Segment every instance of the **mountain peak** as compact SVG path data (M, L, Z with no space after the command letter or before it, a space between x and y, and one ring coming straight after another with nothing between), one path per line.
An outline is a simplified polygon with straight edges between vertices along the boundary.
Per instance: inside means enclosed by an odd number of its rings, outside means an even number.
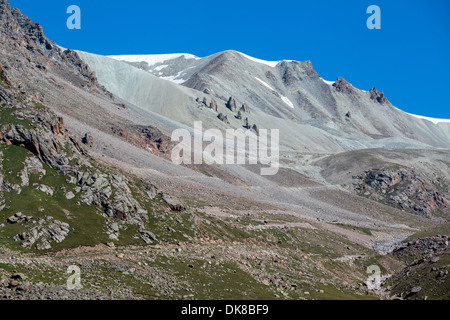
M356 92L356 90L348 81L341 77L338 77L336 81L333 85L336 89L337 91L348 94L355 94Z

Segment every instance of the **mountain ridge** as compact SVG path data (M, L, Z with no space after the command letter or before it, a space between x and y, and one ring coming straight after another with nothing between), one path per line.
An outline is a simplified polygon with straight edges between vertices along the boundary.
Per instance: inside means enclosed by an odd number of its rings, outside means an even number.
M149 66L159 65L160 68L161 66L166 67L163 63L183 56L186 58L198 60L205 58L206 57L199 57L195 55L187 53L172 53L168 54L131 54L109 55L105 56L116 60L121 61L132 63L147 62ZM228 52L235 52L252 61L255 62L267 65L270 67L274 68L280 63L285 61L290 62L294 61L301 62L297 60L292 60L284 59L277 61L269 61L250 56L244 53L232 49L228 49L215 54L222 54ZM442 118L430 117L419 115L412 114L405 111L398 109L412 116L422 118L433 122L446 122L450 121L449 119ZM337 77L335 81L326 80L322 78L323 81L328 84L331 85L335 84L340 77ZM364 92L369 92L366 90L362 89L354 87ZM306 62L310 62L308 59L305 63Z
M282 61L274 66L256 62L232 51L200 59L186 59L180 56L150 66L139 63L132 65L106 57L61 48L45 37L41 28L0 0L0 298L9 299L348 299L447 297L448 222L450 213L449 129L445 123L437 124L408 117L391 105L383 93L375 89L367 92L357 90L343 78L328 84L314 70L310 62ZM184 129L193 134L193 121L202 121L205 127L222 130L250 127L280 129L280 167L276 176L260 176L260 165L176 165L167 157L173 146L170 137L174 129ZM395 274L390 285L374 291L367 284L367 267L378 264L386 274ZM79 265L84 288L72 291L67 288L67 267ZM419 279L409 276L409 269L420 275L421 293L412 285ZM162 79L156 75L174 80L186 79L182 85ZM421 260L411 263L412 256Z
M392 106L382 93L373 88L368 92L357 89L340 77L333 83L327 83L313 70L311 62L279 61L274 67L250 60L237 51L226 51L203 58L180 61L180 57L159 62L143 69L138 66L134 66L162 79L175 80L177 83L203 93L196 93L225 103L231 95L241 104L246 103L254 110L260 109L265 113L278 118L291 119L298 123L310 124L317 129L324 130L335 136L334 126L338 125L341 132L351 130L362 133L364 139L383 138L388 142L391 137L405 137L405 142L411 139L437 147L448 147L450 142L447 136L447 123L439 124L439 128L431 127L428 123L407 114ZM133 101L146 107L146 102ZM241 83L233 84L235 79L241 79ZM248 70L242 73L235 73L237 70ZM96 73L102 74L101 65ZM256 118L255 123L265 121ZM246 88L247 84L252 84L250 89ZM245 60L250 62L247 67ZM424 147L419 144L415 147ZM410 128L415 128L413 132Z

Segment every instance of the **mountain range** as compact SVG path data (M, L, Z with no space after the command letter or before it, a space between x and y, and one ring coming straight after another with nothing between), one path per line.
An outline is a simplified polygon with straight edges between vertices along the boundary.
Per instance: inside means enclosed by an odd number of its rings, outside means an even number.
M450 120L427 118L408 114L392 105L380 89L360 90L341 77L333 81L324 80L313 68L312 61L264 61L230 49L202 58L189 54L103 56L61 47L45 36L42 28L4 0L0 0L0 156L0 294L7 298L76 299L148 298L153 299L325 299L354 298L449 299L448 263L449 253ZM261 129L279 129L280 168L276 176L259 175L261 165L175 164L171 161L173 130L185 129L193 133L195 121L201 121L204 129L252 129L257 135ZM65 269L73 262L92 273L83 290L65 290ZM385 276L382 287L372 291L366 283L368 266L379 265ZM38 271L44 268L51 275L43 285ZM8 261L12 253L19 258L15 262Z

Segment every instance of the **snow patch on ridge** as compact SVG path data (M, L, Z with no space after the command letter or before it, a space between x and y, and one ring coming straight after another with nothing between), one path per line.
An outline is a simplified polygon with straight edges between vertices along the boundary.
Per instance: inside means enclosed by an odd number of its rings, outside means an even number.
M180 84L186 81L185 79L180 78L184 72L185 71L180 71L177 75L173 76L164 77L160 77L160 79L162 79L170 81L177 84Z
M322 78L321 79L322 81L329 85L331 85L335 84L335 81L328 81Z
M275 91L271 86L262 80L256 77L254 78L257 80L262 84L273 91Z
M289 107L294 108L294 104L292 103L290 99L284 96L280 95L281 98L283 102L289 106ZM277 92L279 94L276 90L275 90L268 84L262 80L256 77L253 77L257 80L263 85L273 91Z
M407 113L407 114L416 118L429 121L435 124L444 123L450 123L450 119L444 119L434 118L423 116Z
M171 54L149 55L111 55L107 57L121 61L132 62L130 63L137 62L146 62L150 66L170 60L176 59L180 57L184 57L186 59L193 59L197 60L202 59L191 54L190 54L180 53L182 54Z
M161 65L153 69L156 71L161 71L163 69L168 67L168 65Z
M281 96L281 98L289 107L294 108L294 104L286 97L285 96Z
M244 57L254 62L255 62L266 65L273 68L277 66L281 61L268 61L259 59L252 57L240 52L236 51L237 52ZM288 60L284 60L282 61L286 61Z

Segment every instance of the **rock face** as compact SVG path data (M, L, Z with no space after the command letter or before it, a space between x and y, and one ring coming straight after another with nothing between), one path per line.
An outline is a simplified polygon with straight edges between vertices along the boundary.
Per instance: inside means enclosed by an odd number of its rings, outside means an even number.
M237 107L235 99L232 97L230 97L226 105L227 108L233 112L237 112Z
M371 89L369 93L370 93L370 98L375 101L383 105L384 105L388 104L389 100L385 97L384 93L379 91L378 91L375 87Z
M298 81L298 79L295 75L294 71L291 68L287 67L284 72L282 78L285 85L290 86L294 84Z
M336 91L347 94L356 94L356 89L342 77L338 77L336 81L333 85L336 89Z
M37 56L40 55L44 56L48 59L39 59L42 60L34 65L45 72L49 67L57 69L60 74L65 74L66 79L78 87L87 89L90 92L101 92L113 100L113 95L98 83L95 73L90 70L89 66L82 61L76 52L69 49L63 51L52 41L45 36L41 25L32 21L31 19L21 13L19 9L11 7L7 1L0 1L0 23L2 31L2 42L31 55Z
M87 171L83 172L79 171L77 175L77 182L81 187L82 194L81 201L87 205L95 205L104 208L104 211L107 216L130 222L133 224L141 224L147 220L147 212L141 206L138 201L134 199L125 179L119 175L115 174L94 173Z
M82 152L75 138L67 136L59 118L52 116L49 112L45 112L36 114L34 120L42 125L35 128L28 128L22 125L4 126L0 128L0 142L21 146L25 146L29 150L36 155L39 159L57 170L62 170L69 165L69 160L63 155L62 148L65 145L70 145L74 147L78 153ZM52 128L57 128L58 135L52 132Z
M410 211L418 215L431 216L439 211L447 215L450 214L447 200L431 183L416 175L413 171L408 169L392 170L381 169L381 170L374 169L365 172L361 175L357 177L356 186L356 192L369 197L375 200L381 201L399 207L404 210Z

